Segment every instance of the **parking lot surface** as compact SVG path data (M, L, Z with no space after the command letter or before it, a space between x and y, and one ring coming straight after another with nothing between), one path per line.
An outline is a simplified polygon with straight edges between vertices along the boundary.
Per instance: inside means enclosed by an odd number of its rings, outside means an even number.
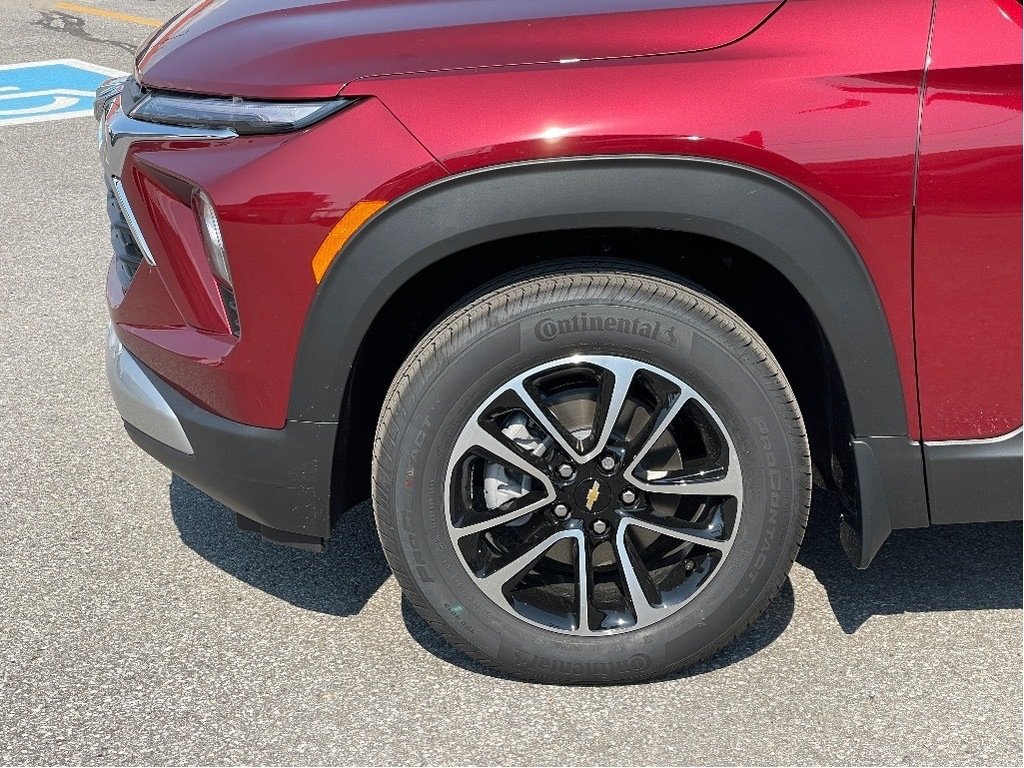
M109 247L93 120L82 118L0 126L0 746L0 763L349 764L1022 764L1022 529L1018 523L897 532L868 571L857 572L842 559L829 498L819 493L803 551L777 602L736 644L681 676L650 684L616 688L567 688L523 684L493 676L444 645L402 600L380 552L368 503L351 510L323 555L281 549L235 529L232 514L136 450L123 431L106 389L103 362L106 316L103 287ZM80 0L76 3L6 0L0 6L0 65L69 58L116 70L129 70L134 48L184 3L168 0Z

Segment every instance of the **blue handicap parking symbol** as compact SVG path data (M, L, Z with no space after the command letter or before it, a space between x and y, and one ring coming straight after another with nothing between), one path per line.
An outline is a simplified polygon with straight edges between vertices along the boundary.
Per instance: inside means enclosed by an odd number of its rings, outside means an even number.
M72 59L32 62L0 66L0 126L79 117L92 114L92 102L96 88L107 78L124 74L115 70Z

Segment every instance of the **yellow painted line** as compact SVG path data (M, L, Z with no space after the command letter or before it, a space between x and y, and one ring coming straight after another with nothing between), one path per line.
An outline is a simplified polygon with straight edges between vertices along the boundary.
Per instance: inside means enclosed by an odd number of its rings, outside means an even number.
M61 10L113 19L155 28L161 27L164 23L162 20L134 15L90 6L86 6L68 2L57 2L54 7Z

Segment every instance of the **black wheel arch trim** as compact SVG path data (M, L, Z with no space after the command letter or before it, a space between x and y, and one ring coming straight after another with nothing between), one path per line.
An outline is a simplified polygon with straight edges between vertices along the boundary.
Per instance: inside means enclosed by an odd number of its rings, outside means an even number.
M483 169L441 179L391 202L349 241L333 262L314 297L297 354L288 417L303 421L337 421L354 357L371 323L393 293L421 270L465 248L516 235L575 228L626 227L667 229L713 237L752 252L778 270L800 293L818 319L837 362L847 392L855 435L908 435L901 379L889 327L875 287L859 254L838 223L816 201L788 183L762 171L722 161L683 157L630 156L569 158L527 162Z
M857 249L835 219L815 200L789 183L760 170L727 162L694 157L616 156L538 160L487 168L444 178L393 201L368 222L338 253L314 297L297 355L288 418L303 422L339 422L349 376L366 332L392 295L421 271L462 250L512 236L568 229L627 227L672 230L716 238L755 254L780 272L803 297L820 324L839 369L849 404L853 437L902 438L881 445L902 444L898 454L908 458L880 473L865 450L853 452L858 471L878 487L854 500L859 509L850 522L862 551L847 547L855 563L866 566L891 529L928 525L921 449L912 450L900 373L890 330L875 286Z

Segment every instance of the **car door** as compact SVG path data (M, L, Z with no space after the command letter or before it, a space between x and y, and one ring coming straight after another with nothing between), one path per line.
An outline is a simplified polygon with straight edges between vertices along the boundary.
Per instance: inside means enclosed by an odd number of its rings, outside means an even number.
M1019 461L1021 416L1022 226L1021 5L1013 0L937 0L925 86L915 213L915 329L921 416L933 522L999 519L1009 491L991 486L1007 472L995 472L994 461ZM1015 479L1019 499L1019 466Z

